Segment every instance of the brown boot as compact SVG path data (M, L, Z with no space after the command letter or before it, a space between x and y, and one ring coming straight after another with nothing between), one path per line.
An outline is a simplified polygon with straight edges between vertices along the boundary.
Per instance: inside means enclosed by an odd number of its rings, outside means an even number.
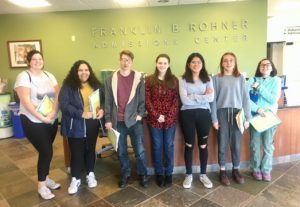
M244 177L240 174L239 169L233 169L232 172L232 176L235 181L239 184L243 184L245 181L244 182Z
M226 171L224 170L220 170L219 179L222 184L226 186L229 186L230 184L230 182L226 174Z

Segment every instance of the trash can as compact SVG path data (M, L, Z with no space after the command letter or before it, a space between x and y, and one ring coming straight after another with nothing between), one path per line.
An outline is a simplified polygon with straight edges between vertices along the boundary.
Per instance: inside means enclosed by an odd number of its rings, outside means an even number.
M0 139L5 138L7 138L13 136L12 122L11 117L10 111L8 105L10 101L10 93L0 93Z
M9 105L10 111L11 109L11 114L13 126L13 131L14 137L20 139L25 138L25 137L22 126L19 113L19 104L15 102L11 102Z

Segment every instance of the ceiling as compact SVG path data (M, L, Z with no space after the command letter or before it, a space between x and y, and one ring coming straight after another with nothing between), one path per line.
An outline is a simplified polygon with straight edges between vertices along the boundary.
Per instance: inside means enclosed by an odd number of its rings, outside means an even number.
M68 11L85 10L104 9L127 8L133 6L127 6L121 5L114 0L47 0L51 3L52 7L30 9L26 8L22 8L8 2L8 0L0 0L0 14L24 13L43 12ZM300 9L300 0L268 0L268 16L275 16L283 14L298 14ZM169 0L165 3L162 3L167 0L144 0L144 3L140 3L134 7L146 7L165 6L180 5L191 4L210 3L236 1L246 1L244 0Z

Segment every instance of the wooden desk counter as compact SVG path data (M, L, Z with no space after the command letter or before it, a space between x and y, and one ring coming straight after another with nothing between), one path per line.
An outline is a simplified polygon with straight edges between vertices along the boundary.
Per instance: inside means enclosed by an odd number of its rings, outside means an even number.
M275 149L274 154L274 158L280 158L284 157L283 161L292 161L290 156L296 156L296 159L300 159L300 107L288 107L279 109L277 114L282 121L282 122L277 128L274 141ZM180 126L177 126L174 142L174 167L185 167L184 158L184 141ZM218 156L217 146L216 131L212 128L209 135L208 146L208 165L218 164L217 154ZM144 135L144 144L146 152L149 169L154 165L152 163L151 142L148 127L145 120L143 125ZM241 163L249 161L250 156L249 149L249 134L248 129L244 134L242 139L241 146ZM69 151L68 146L65 140L64 143L65 164L68 168L69 164ZM193 155L193 165L199 165L199 156L198 147L195 147ZM227 159L230 163L230 152L228 151Z

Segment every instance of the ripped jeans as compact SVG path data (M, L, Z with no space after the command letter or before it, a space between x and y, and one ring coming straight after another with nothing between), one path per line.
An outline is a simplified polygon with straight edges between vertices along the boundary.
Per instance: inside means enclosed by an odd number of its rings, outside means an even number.
M210 111L207 109L189 109L180 111L181 125L185 142L185 149L184 156L186 168L186 174L192 174L193 152L195 142L196 132L197 133L199 152L200 168L201 174L206 174L208 155L207 145L209 132L212 124ZM203 149L201 145L206 145Z

